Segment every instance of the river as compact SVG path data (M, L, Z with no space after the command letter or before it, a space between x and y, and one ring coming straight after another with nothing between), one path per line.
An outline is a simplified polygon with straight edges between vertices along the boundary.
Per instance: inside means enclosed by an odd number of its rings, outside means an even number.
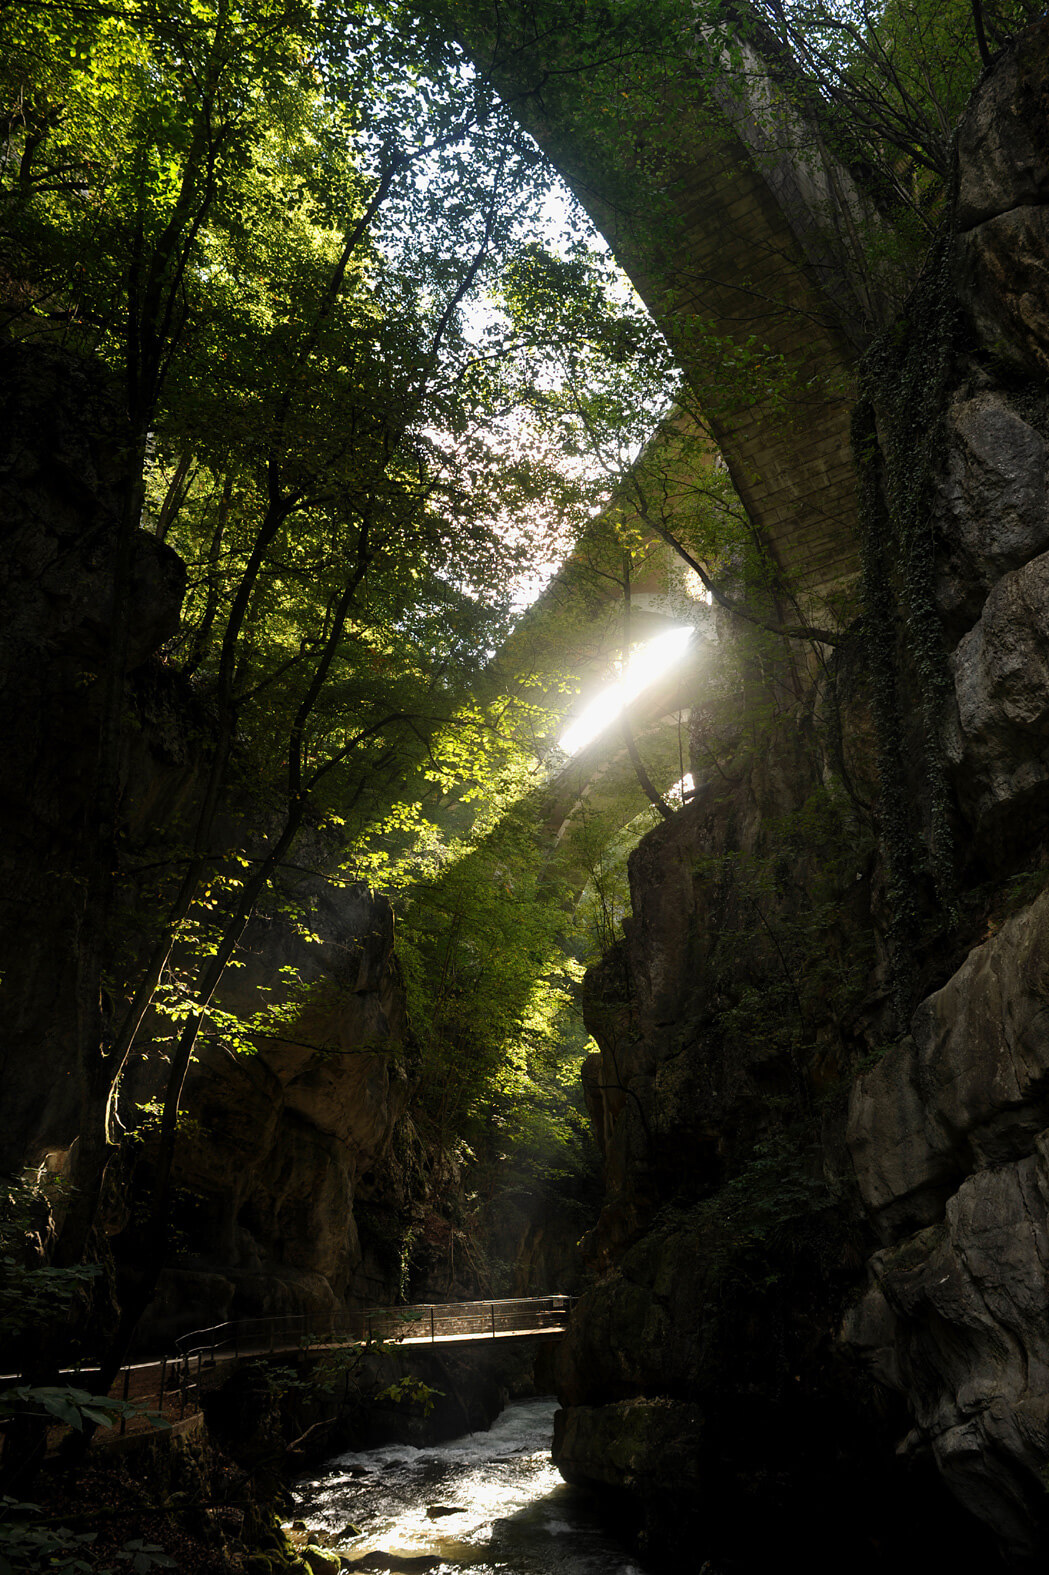
M361 1535L338 1542L340 1551L376 1570L384 1566L380 1554L419 1561L413 1568L439 1570L441 1575L470 1570L471 1575L645 1575L641 1565L600 1526L585 1496L563 1482L549 1459L555 1401L549 1397L510 1404L487 1431L422 1449L395 1444L371 1451L343 1453L329 1462L328 1474L297 1483L297 1514L312 1531L339 1532L351 1521Z

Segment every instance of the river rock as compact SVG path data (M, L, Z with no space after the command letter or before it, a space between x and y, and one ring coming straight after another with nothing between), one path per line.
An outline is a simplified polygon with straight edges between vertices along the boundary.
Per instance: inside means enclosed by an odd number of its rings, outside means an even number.
M643 1518L645 1534L658 1544L666 1534L668 1517L678 1536L686 1537L703 1519L704 1489L698 1444L702 1434L702 1416L697 1406L664 1397L637 1397L596 1406L573 1406L555 1413L554 1460L566 1480L598 1492L627 1494Z
M302 1548L300 1556L303 1560L313 1575L331 1575L342 1568L342 1560L338 1554L312 1543Z

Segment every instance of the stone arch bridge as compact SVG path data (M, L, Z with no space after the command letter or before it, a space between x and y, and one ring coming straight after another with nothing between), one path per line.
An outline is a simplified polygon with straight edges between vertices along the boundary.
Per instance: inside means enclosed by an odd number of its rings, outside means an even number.
M676 353L754 529L810 616L854 581L858 572L856 492L848 433L856 364L862 346L894 313L893 280L875 271L864 239L878 223L875 212L849 171L829 154L819 126L791 105L779 84L790 67L770 46L738 41L718 56L698 34L685 4L678 37L622 36L622 12L606 6L600 34L584 26L581 7L533 0L472 0L456 10L465 49L546 153L604 236ZM738 373L761 362L776 375L729 381L719 369L734 359Z
M693 439L698 429L720 453L774 576L803 619L826 625L846 605L859 573L857 498L849 431L857 359L871 336L895 314L895 280L873 268L863 239L879 226L873 206L846 168L829 154L819 126L788 101L781 84L790 67L771 45L737 40L731 55L706 50L684 3L679 37L626 36L621 11L606 6L601 29L585 28L580 8L565 0L468 0L456 13L466 50L550 159L603 235L664 333L691 385L694 401L674 422ZM661 568L663 595L634 596L631 636L637 640L679 620L698 626L689 667L640 696L627 714L660 792L688 770L680 735L708 659L713 615L697 596L667 594L675 573L665 561ZM595 682L595 649L608 654L623 638L621 611L608 599L596 611L570 562L524 619L504 655L524 672L545 642L582 627L592 643L576 651L584 694ZM583 802L598 808L617 802L623 824L647 803L617 724L563 767L549 789L541 815L548 834L558 842ZM776 375L723 379L716 369L736 357L737 372L762 360Z

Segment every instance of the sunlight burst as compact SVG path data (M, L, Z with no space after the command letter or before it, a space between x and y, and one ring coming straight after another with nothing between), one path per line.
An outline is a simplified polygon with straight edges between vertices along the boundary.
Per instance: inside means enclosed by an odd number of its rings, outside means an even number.
M692 639L694 631L691 626L677 626L648 642L632 655L625 673L618 682L604 689L563 732L558 741L560 749L570 756L576 754L601 734L636 697L679 662Z

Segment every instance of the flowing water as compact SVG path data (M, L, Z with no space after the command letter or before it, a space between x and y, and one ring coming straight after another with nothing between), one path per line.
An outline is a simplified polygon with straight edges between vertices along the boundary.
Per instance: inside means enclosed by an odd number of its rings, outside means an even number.
M379 1553L393 1555L395 1568L406 1559L417 1560L416 1569L432 1568L446 1575L462 1570L475 1575L644 1575L641 1566L599 1525L584 1496L564 1483L549 1459L555 1401L548 1397L509 1405L488 1431L421 1449L395 1444L371 1451L345 1453L331 1460L327 1477L298 1483L298 1514L312 1530L338 1533L351 1521L362 1534L339 1542L340 1551L380 1569Z

